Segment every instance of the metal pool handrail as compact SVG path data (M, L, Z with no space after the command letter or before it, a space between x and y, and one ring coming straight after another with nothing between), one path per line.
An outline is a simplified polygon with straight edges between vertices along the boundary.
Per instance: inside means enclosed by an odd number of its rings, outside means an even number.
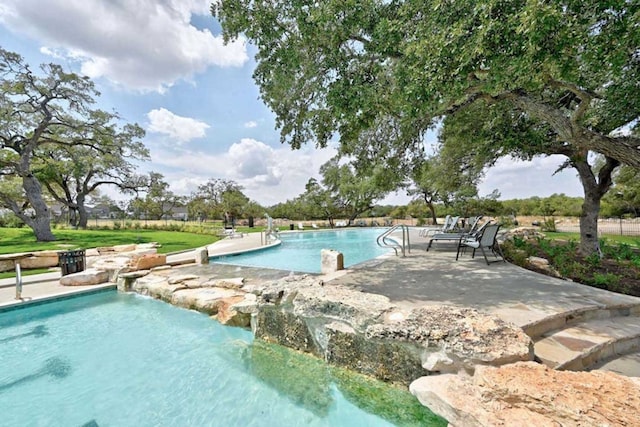
M402 224L398 224L390 228L378 236L376 240L377 244L381 247L386 247L394 249L396 256L398 256L398 250L400 250L404 258L406 256L405 249L407 249L410 253L410 247L409 230L407 226ZM403 230L402 231L402 243L390 236L393 233L399 229Z

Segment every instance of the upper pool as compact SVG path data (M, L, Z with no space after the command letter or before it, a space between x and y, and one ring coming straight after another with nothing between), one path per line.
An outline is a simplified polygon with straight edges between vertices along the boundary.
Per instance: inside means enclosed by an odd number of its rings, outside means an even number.
M320 254L322 249L334 249L344 254L344 267L349 267L388 253L390 249L379 247L376 242L376 238L385 230L378 228L369 228L355 229L347 229L306 232L284 233L280 235L282 244L272 248L255 252L238 255L214 258L210 261L218 263L277 269L311 273L321 273L321 261Z

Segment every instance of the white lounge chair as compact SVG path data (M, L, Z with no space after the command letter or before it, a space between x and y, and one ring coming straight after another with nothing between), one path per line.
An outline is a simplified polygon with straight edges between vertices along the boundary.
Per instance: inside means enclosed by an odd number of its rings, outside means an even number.
M298 223L298 229L300 230L304 230L304 226L303 223L299 222L301 223Z

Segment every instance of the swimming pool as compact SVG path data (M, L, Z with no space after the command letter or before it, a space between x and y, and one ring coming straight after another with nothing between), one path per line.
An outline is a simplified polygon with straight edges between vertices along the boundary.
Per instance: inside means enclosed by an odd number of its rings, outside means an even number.
M272 268L300 272L317 273L321 271L320 253L322 249L334 249L344 254L344 266L349 267L388 253L390 249L379 247L375 240L385 229L373 228L352 229L305 232L285 233L280 234L282 244L278 246L264 250L238 255L212 258L210 262L255 267Z
M0 425L15 426L375 426L394 425L383 418L360 408L342 391L350 388L338 381L321 360L313 367L293 361L296 353L276 346L254 343L250 332L242 329L222 326L205 315L133 294L105 292L97 294L0 313ZM408 424L421 425L432 415L425 409ZM398 397L389 401L398 404Z

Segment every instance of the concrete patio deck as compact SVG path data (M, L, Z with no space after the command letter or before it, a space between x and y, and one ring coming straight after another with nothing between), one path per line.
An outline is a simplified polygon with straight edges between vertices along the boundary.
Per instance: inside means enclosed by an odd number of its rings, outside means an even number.
M343 272L324 277L325 285L343 285L370 293L384 295L400 308L411 308L424 305L447 304L470 307L492 314L521 327L533 338L538 359L551 366L572 369L584 369L594 367L594 360L607 359L600 367L633 376L640 376L638 349L640 345L640 298L614 293L535 273L508 263L498 262L487 265L481 256L474 259L467 254L456 261L454 252L440 248L427 252L418 244L404 257L389 255L359 265ZM96 286L68 288L59 284L59 272L46 275L24 277L23 297L28 301L50 298L75 292L84 292ZM238 238L227 238L207 247L210 257L264 248L264 242L258 232ZM5 279L0 282L0 308L23 304L15 299L15 279ZM194 251L167 256L168 263L183 264L194 259ZM218 270L223 274L223 266L189 266L189 272L196 273L200 269L207 273ZM290 272L272 270L269 274L274 277L286 275ZM624 356L616 359L616 353Z

